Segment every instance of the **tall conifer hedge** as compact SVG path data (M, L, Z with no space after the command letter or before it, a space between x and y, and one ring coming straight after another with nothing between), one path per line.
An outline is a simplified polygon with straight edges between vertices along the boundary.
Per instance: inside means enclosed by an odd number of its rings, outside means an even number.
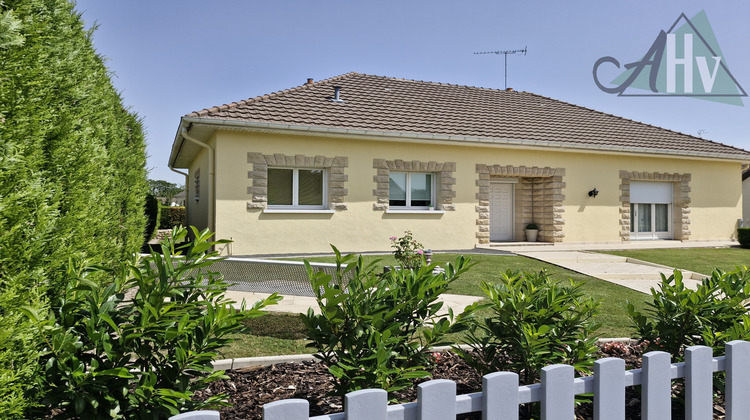
M78 258L113 264L138 251L142 243L145 221L143 209L146 190L145 145L143 130L139 119L125 108L118 93L111 84L110 73L91 45L92 33L85 30L81 18L69 0L1 0L0 5L0 418L22 418L30 405L38 401L41 391L36 385L37 357L44 345L39 339L35 326L17 309L24 304L41 312L56 301L52 298L60 291L69 259Z

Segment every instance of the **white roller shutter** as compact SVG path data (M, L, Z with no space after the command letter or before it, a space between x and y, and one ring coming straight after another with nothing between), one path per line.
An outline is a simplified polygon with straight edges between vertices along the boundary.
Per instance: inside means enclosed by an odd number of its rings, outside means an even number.
M631 181L630 188L630 203L672 204L673 184L668 182L653 182Z

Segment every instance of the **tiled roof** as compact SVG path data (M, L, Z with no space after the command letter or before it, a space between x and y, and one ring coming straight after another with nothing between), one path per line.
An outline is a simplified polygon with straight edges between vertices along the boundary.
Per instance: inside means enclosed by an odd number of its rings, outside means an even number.
M593 110L536 94L376 76L353 72L274 93L199 111L186 115L193 118L227 120L339 129L361 130L403 134L450 136L465 138L549 142L573 147L647 151L732 156L741 159L750 158L750 152L734 147ZM340 86L341 103L331 102L335 86Z

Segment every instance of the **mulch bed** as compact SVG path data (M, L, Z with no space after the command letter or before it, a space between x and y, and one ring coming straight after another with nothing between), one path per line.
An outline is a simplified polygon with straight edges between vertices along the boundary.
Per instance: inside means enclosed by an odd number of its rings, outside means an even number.
M326 395L334 388L331 376L323 364L314 362L282 363L270 366L256 366L227 372L229 379L215 382L196 396L200 398L206 398L212 395L225 393L230 396L229 402L231 406L220 409L222 419L262 419L262 405L278 400L294 398L307 399L310 404L310 416L329 414L343 411L341 398ZM457 383L457 395L481 391L481 377L475 370L468 366L455 354L446 352L439 357L435 366L431 371L433 379L449 379ZM618 357L626 360L627 369L640 368L642 350L638 346L618 345L601 349L597 357ZM628 387L626 391L626 419L640 419L640 395L636 387ZM593 419L593 403L582 403L576 409L577 419ZM414 386L395 395L401 401L415 401L417 396L416 385L426 380L417 380ZM724 419L724 402L722 396L715 398L714 419ZM683 419L682 410L676 402L673 406L673 419ZM458 419L481 419L481 414L460 415ZM678 393L682 385L675 380L674 391ZM530 407L521 407L522 415Z

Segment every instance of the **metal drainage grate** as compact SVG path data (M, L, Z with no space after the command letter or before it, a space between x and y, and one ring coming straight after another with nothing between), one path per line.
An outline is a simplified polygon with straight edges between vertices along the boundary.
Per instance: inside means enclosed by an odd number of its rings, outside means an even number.
M242 258L229 258L213 263L209 270L221 273L225 280L232 285L228 289L248 292L277 293L286 295L315 296L309 282L306 270L303 262L293 261L278 261ZM335 277L336 265L328 263L309 263L314 269L322 271Z

